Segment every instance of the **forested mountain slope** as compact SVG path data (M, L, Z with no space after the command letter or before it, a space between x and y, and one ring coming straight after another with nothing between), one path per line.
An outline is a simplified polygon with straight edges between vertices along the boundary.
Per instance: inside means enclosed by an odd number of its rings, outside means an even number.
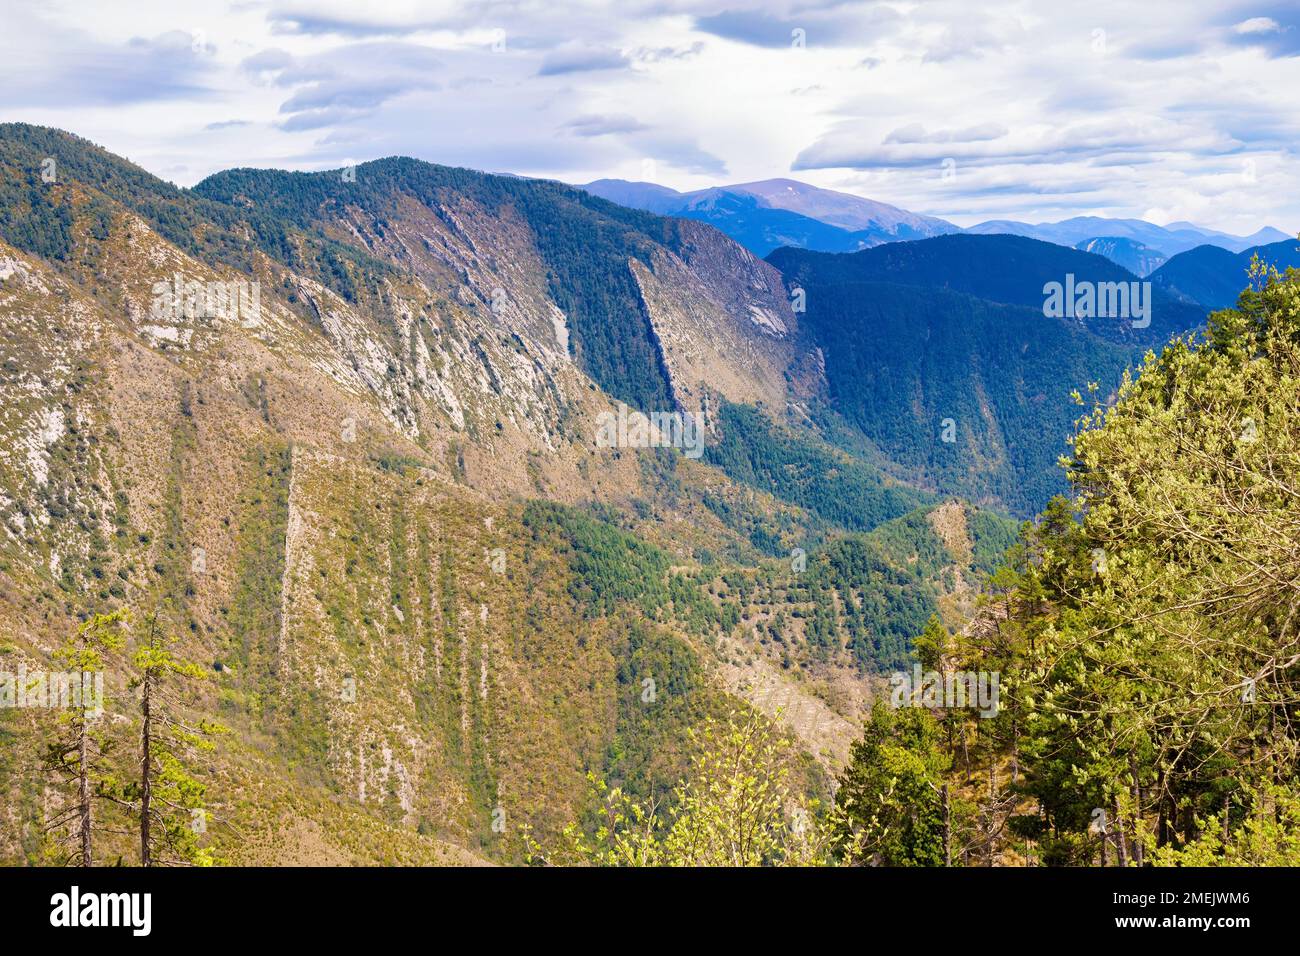
M120 644L105 651L105 788L94 862L136 861L125 806L133 802L131 749L140 738L139 657L157 639L198 669L172 689L177 715L226 725L212 749L186 758L194 779L159 832L183 837L192 811L207 814L209 829L171 849L231 862L376 863L520 859L519 825L547 837L588 808L588 770L647 798L666 794L682 772L689 729L734 708L764 707L797 745L800 787L818 794L845 756L854 725L915 615L906 602L840 617L838 589L797 590L790 613L829 615L811 636L792 626L777 662L766 661L767 611L719 582L804 552L812 568L845 531L865 532L934 501L818 435L806 411L825 395L825 377L777 272L707 226L634 213L558 184L489 176L398 159L310 175L236 169L184 192L68 133L13 124L0 128L0 656L3 672L47 670L128 612ZM62 724L41 708L0 711L0 858L12 863L66 860L68 782L40 756ZM689 449L600 444L598 419L623 404L648 412L701 415L708 446L728 448L723 408L749 409L805 472L755 475L694 458ZM876 564L926 589L925 608L968 592L974 570L957 551L915 573L902 550ZM829 506L838 489L817 467L834 460L865 497Z
M1300 267L1300 240L1289 239L1253 247L1236 254L1214 246L1202 245L1175 256L1152 274L1150 279L1173 294L1180 295L1214 309L1232 307L1246 283L1252 261L1257 257L1266 265L1284 271L1290 267Z
M1002 705L992 720L958 708L877 707L838 790L837 802L864 830L859 859L879 863L1065 864L1294 866L1300 859L1300 783L1297 779L1295 713L1300 665L1300 559L1296 488L1300 475L1300 326L1300 272L1258 277L1260 290L1243 293L1237 308L1215 313L1205 331L1170 344L1137 375L1126 379L1114 404L1095 401L1081 418L1068 465L1073 497L1056 499L1024 532L1006 567L991 580L983 611L957 636L932 627L918 645L929 668L1001 675ZM944 818L951 819L951 842L944 842Z
M1156 297L1150 327L1135 328L1132 318L1054 318L1044 315L1044 284L1074 274L1079 282L1135 282L1137 278L1101 257L1020 237L956 235L909 243L897 243L841 257L783 248L768 257L804 295L803 322L823 358L833 410L866 435L883 459L908 474L922 474L934 489L1028 514L1065 486L1056 466L1076 411L1071 392L1098 381L1107 394L1118 385L1122 371L1140 362L1147 341L1193 326L1204 310Z

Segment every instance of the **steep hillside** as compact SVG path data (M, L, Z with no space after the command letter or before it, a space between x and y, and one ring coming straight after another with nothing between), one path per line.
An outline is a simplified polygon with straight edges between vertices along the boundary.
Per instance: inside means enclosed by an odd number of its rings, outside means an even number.
M785 249L770 258L806 296L805 323L823 355L833 409L869 439L881 459L911 474L924 473L933 489L1027 513L1065 486L1055 465L1078 411L1070 392L1097 381L1106 393L1117 385L1123 370L1139 361L1145 332L1117 319L1082 321L1044 317L1040 284L1029 294L1033 282L1060 269L1079 269L1081 276L1119 273L1118 267L1101 258L1017 237L956 236L887 246L849 256L830 256Z
M1162 252L1135 240L1121 237L1099 237L1079 241L1073 248L1103 256L1125 269L1140 277L1146 277L1167 261L1167 256Z
M747 701L778 716L809 756L805 785L816 792L844 755L857 713L914 624L906 576L867 624L782 637L794 658L755 681L736 679L763 648L750 627L756 608L716 584L800 547L814 564L847 528L868 531L930 500L818 437L806 411L827 389L821 363L776 271L707 226L628 211L566 187L391 159L318 175L232 170L184 192L69 134L13 124L0 128L0 393L0 650L6 669L50 669L54 653L90 615L125 607L136 619L125 649L105 663L110 728L125 775L140 716L128 678L144 618L156 610L178 653L208 676L182 697L185 714L219 719L232 730L198 768L214 823L206 838L228 862L379 863L518 859L518 824L545 836L586 810L589 769L644 797L664 796L681 771L688 728ZM757 474L694 455L702 449L600 444L598 418L625 403L645 411L701 415L710 447L734 449L747 432L724 408L797 410L802 417L781 439L803 474ZM26 709L2 714L0 860L36 862L52 850L39 829L64 796L37 758L58 714ZM134 860L129 840L105 836L97 858ZM814 671L834 660L836 695L817 697Z

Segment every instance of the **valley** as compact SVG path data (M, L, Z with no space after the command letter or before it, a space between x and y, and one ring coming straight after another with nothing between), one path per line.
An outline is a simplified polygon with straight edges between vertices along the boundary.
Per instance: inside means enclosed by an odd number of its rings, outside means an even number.
M93 727L34 708L0 708L0 863L136 863L132 818L141 800L130 751L142 732L141 687L166 680L181 742L161 753L160 851L179 864L336 865L627 861L584 844L608 806L672 808L674 826L710 818L694 784L718 769L699 741L763 754L784 801L770 808L773 844L744 862L935 864L945 854L972 863L1091 863L1088 809L1115 806L1131 845L1199 853L1197 815L1218 809L1230 770L1183 764L1132 706L1130 659L1099 718L1088 668L1160 643L1091 644L1071 630L1127 613L1110 600L1152 601L1150 583L1214 600L1224 580L1180 576L1159 550L1171 541L1209 568L1291 567L1257 528L1291 535L1283 502L1295 431L1286 331L1268 339L1295 288L1279 274L1251 293L1208 325L1209 343L1257 334L1275 376L1266 401L1243 379L1270 458L1202 480L1131 457L1163 443L1158 430L1230 428L1238 406L1187 370L1218 357L1191 344L1226 294L1193 283L1184 251L1151 272L1146 324L1110 314L1049 314L1043 292L1053 280L1136 284L1138 276L1099 254L1037 239L906 224L856 252L775 247L763 258L696 216L635 210L554 181L491 175L397 156L315 173L230 168L183 190L75 135L43 126L0 125L0 671L43 672L66 658L103 665L107 718ZM888 707L890 674L920 668L1001 673L1007 686L996 714ZM66 733L95 736L96 840L92 858L69 857L69 779L88 769L48 749ZM1281 609L1294 580L1265 576L1248 607L1251 660L1295 624ZM1131 665L1216 689L1241 661L1235 649L1188 676L1181 653ZM1208 411L1199 420L1167 408L1150 376L1188 375ZM1202 746L1168 703L1152 717L1184 749ZM1112 752L1131 756L1134 792L1106 790ZM1241 749L1252 731L1214 711L1201 716ZM649 835L635 860L676 859L673 838ZM1177 446L1188 456L1224 454L1220 430ZM1208 514L1223 523L1209 543L1176 514ZM1256 524L1221 502L1246 481ZM787 815L840 842L791 840ZM1075 701L1068 721L1038 711L1061 693ZM1272 662L1280 709L1294 668ZM781 208L828 215L809 193ZM875 228L876 207L833 227ZM937 849L939 780L950 826ZM1095 575L1100 548L1117 570L1100 586ZM1215 621L1179 619L1208 641Z

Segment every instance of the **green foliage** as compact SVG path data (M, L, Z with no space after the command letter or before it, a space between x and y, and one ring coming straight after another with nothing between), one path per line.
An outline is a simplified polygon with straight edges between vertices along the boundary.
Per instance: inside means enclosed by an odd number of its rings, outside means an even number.
M54 659L71 678L81 678L80 686L66 687L65 706L52 721L53 727L45 743L42 766L51 776L60 801L54 809L47 809L43 829L45 842L43 854L47 862L59 865L94 866L94 838L105 826L96 822L96 807L112 807L113 797L121 785L113 758L114 738L99 720L105 700L97 699L92 687L97 674L101 693L108 657L124 647L123 627L127 619L123 610L109 613L91 615L68 641L55 652ZM92 681L90 688L86 687L86 676Z
M1153 812L1158 844L1193 840L1199 818L1217 812L1225 797L1249 808L1283 767L1294 767L1297 742L1286 728L1300 678L1293 656L1278 651L1300 639L1295 616L1298 530L1294 491L1300 472L1300 372L1299 282L1274 276L1263 290L1244 293L1239 310L1216 313L1203 341L1177 340L1123 388L1115 407L1096 406L1082 421L1071 469L1079 520L1059 509L1034 538L1042 559L1027 572L1022 592L1047 597L1047 628L1030 659L1023 697L1045 753L1053 739L1077 739L1072 781L1061 792L1096 787L1108 807L1115 797L1130 797L1134 819Z
M587 607L592 616L612 613L623 603L633 604L649 615L668 598L666 575L670 562L662 551L604 521L576 509L548 501L529 502L522 521L537 540L555 542L570 561L573 571L571 590L573 597Z
M729 477L809 510L828 522L852 530L868 530L930 500L925 494L903 486L887 484L878 471L845 453L778 429L755 407L723 402L719 411L720 442L706 449L704 460L721 468Z
M897 866L936 866L944 864L943 813L940 788L950 761L942 749L939 723L930 712L917 708L889 709L883 702L876 702L861 738L851 748L850 763L841 776L835 802L842 815L837 823L844 862Z
M142 865L211 865L217 860L212 843L202 840L210 814L205 805L207 786L187 766L198 754L214 750L214 737L229 732L227 727L205 719L190 724L180 716L175 684L209 680L209 672L177 657L171 649L177 640L164 634L163 625L156 610L145 623L145 635L130 659L134 673L129 686L140 691L141 713L140 776L122 788L123 798L139 805Z
M950 645L950 634L936 615L931 615L923 631L914 641L914 654L925 670L937 670L942 664Z
M292 450L287 446L251 449L248 457L246 490L237 503L238 545L236 560L237 581L228 615L232 643L231 652L244 686L254 699L273 695L274 686L275 648L279 640L281 621L281 594L285 557L285 538L289 507L288 497L292 465Z
M1290 789L1266 783L1261 788L1253 807L1240 820L1231 808L1205 819L1195 820L1200 835L1180 847L1172 843L1157 849L1153 855L1154 865L1199 867L1218 866L1272 867L1295 867L1300 864L1300 796L1292 785Z
M25 170L7 169L0 176L0 237L17 248L47 259L62 260L69 258L73 246L72 229L74 217L68 191L54 183L42 182L40 166L28 166Z
M912 637L920 632L926 620L935 612L935 589L919 567L891 560L884 549L870 538L848 537L835 541L815 555L808 568L808 587L815 609L808 630L808 641L815 646L836 647L838 627L842 624L853 660L864 670L891 671L909 664Z
M983 575L990 576L1004 564L1007 551L1014 545L1018 537L1018 523L992 510L975 508L968 511L967 517L968 531L972 541L972 568Z
M665 811L656 800L644 804L593 775L591 799L597 807L596 822L589 833L574 822L565 830L565 843L550 852L536 843L526 829L523 836L534 861L603 866L808 866L828 863L833 847L832 830L817 817L817 805L791 786L791 747L760 715L732 712L722 720L710 718L689 735L694 748L689 775L675 786L672 804Z
M691 728L709 716L720 716L723 698L709 683L697 656L685 642L657 626L636 620L618 629L614 651L620 662L616 672L618 709L618 723L603 766L607 779L617 780L622 791L631 799L661 801L671 798L672 782L682 769L681 744Z

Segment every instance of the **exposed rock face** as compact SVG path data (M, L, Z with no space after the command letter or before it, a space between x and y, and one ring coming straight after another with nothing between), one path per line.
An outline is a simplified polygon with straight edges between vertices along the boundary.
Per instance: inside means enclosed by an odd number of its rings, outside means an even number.
M658 249L650 268L634 260L628 264L635 274L679 407L699 413L709 392L739 403L764 403L779 409L787 396L786 373L795 362L800 342L799 329L778 272L710 227L684 221L682 256Z

